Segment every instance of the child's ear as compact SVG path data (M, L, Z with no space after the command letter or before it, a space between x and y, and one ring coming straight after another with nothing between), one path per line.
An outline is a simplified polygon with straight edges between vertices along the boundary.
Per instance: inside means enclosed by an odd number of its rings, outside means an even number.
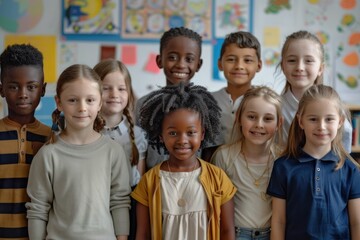
M343 116L341 117L340 118L338 128L339 129L342 127L345 121L345 117Z
M219 71L223 71L223 66L222 65L221 58L220 60L219 58L217 63Z
M278 122L277 129L275 130L277 130L282 127L284 121L284 117L280 117L279 121Z
M156 58L156 62L157 66L161 69L163 68L161 57L161 55L157 55Z
M200 58L198 64L196 72L198 72L200 69L203 63L203 59Z
M42 97L45 95L47 83L45 82L44 81L42 88L41 92L42 90L41 94L41 98Z
M205 132L203 129L202 132L201 141L203 141L204 140Z
M263 60L259 59L258 64L258 68L256 72L259 72L262 68L262 61Z
M320 67L319 71L317 75L320 76L323 74L325 68L324 64L325 65L323 62L320 66Z
M296 120L297 120L299 125L301 129L303 129L303 125L302 122L301 117L298 113L296 116Z

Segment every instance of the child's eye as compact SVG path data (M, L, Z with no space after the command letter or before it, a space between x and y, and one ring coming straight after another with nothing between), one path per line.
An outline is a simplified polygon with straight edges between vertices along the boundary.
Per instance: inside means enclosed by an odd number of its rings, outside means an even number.
M71 98L67 100L68 102L73 103L77 102L77 99L73 98Z
M294 59L288 59L287 62L290 63L295 63L297 61Z
M186 62L191 63L195 61L195 58L193 57L187 57L186 60Z
M88 101L86 102L90 103L90 104L95 102L97 100L93 98L90 98L86 100Z
M251 63L255 61L252 59L244 59L245 63Z
M225 61L227 62L231 62L229 63L235 62L235 58L233 57L229 57L228 59L227 57Z
M176 136L177 135L175 131L170 131L168 134L171 136Z
M267 117L266 116L265 121L268 122L274 121L274 118L272 117Z
M38 89L38 85L34 84L30 84L32 85L28 85L28 87L27 87L29 91L36 91L34 90Z
M128 90L124 87L122 87L117 90L121 91L126 91Z
M328 122L331 122L335 120L335 118L329 117L330 118L326 118L327 123Z
M188 131L188 136L193 136L197 134L197 131Z
M16 85L8 85L7 88L11 91L16 91L20 88Z
M309 118L309 121L315 122L317 119L315 118Z
M108 91L109 89L109 87L103 87L103 91Z
M175 55L169 55L168 58L169 61L175 61L179 58Z
M252 120L256 118L255 117L254 115L248 115L248 117L247 115L248 119Z

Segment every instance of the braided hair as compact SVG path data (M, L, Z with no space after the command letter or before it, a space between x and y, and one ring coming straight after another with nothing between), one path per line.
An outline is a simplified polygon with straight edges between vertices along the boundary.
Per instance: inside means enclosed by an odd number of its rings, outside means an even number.
M131 77L130 73L125 64L120 61L112 59L107 59L102 61L95 65L93 69L99 76L102 81L110 73L119 71L124 77L126 88L127 93L128 91L128 102L126 106L123 110L123 113L126 117L128 121L129 125L129 131L130 141L132 150L131 161L130 159L131 166L137 165L139 161L139 152L137 147L135 143L135 135L134 131L135 125L132 113L134 110L135 95L132 86L131 81Z
M199 34L192 30L188 28L182 27L176 27L170 29L163 34L160 40L160 54L161 54L167 43L173 38L183 36L181 37L186 37L195 41L196 42L197 42L199 50L200 50L200 56L201 54L202 37Z
M167 151L163 143L160 139L162 131L162 123L165 116L171 112L181 109L188 109L199 113L202 125L205 131L204 139L201 144L200 148L203 148L208 142L214 142L215 136L219 134L221 110L213 96L207 90L205 87L181 82L177 85L166 86L149 94L140 111L140 125L147 133L149 143L152 147L156 147L159 153L161 148Z

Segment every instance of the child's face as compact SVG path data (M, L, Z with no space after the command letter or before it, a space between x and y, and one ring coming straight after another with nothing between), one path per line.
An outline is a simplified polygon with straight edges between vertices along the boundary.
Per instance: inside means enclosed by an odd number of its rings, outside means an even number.
M103 86L102 101L103 103L101 111L104 116L112 116L117 114L121 116L123 109L127 106L129 97L128 92L123 74L119 71L118 71L107 74L103 80Z
M251 48L240 48L235 44L229 44L225 49L224 53L222 57L218 62L218 66L219 70L224 72L224 75L229 85L236 87L249 86L251 85L251 80L254 78L255 74L261 70L262 64L261 60L257 57L255 49Z
M317 77L322 75L324 68L323 64L321 60L321 53L318 45L311 40L305 39L295 40L291 42L282 59L281 66L284 74L293 91L299 90L300 91L308 89L309 87L313 85Z
M170 158L171 160L180 161L193 161L196 157L197 152L200 147L201 143L204 138L204 134L199 113L186 109L178 109L166 115L163 120L161 138L164 143L166 148L169 152Z
M174 85L180 82L189 82L197 71L199 70L202 64L202 60L200 54L200 50L198 44L195 40L185 37L180 36L170 39L164 47L161 53L157 56L156 60L158 67L164 69L164 73L166 77L167 85Z
M339 111L337 107L335 102L328 99L321 98L315 101L311 102L306 106L302 115L297 117L300 127L304 130L306 141L303 149L307 152L312 152L317 149L327 149L327 151L330 151L332 142L335 138L338 130L343 124L343 119L340 118Z
M0 86L1 96L5 98L8 106L8 115L10 119L21 124L30 123L34 121L34 114L42 96L44 96L45 92L46 83L43 82L43 76L42 71L40 68L33 66L20 66L18 67L13 67L5 70L2 84Z
M265 144L274 137L279 125L279 120L277 116L277 110L274 104L268 102L261 97L255 97L247 101L241 114L240 121L241 129L245 139L246 145L261 145Z
M63 85L60 96L56 96L55 98L58 110L62 111L64 114L66 122L66 128L68 129L77 131L85 129L93 129L93 125L99 111L101 107L101 98L100 91L98 83L91 81L87 79L81 78Z

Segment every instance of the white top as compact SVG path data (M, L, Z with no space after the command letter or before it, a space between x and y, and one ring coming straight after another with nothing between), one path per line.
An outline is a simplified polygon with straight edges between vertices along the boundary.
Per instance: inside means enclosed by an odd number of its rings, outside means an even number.
M206 240L207 238L207 225L208 221L207 214L207 200L205 192L198 178L200 177L201 167L191 172L174 172L160 171L161 180L161 200L162 204L163 238L171 240L179 239ZM179 198L184 198L187 204L183 207L179 207L177 203Z
M130 125L126 117L124 115L122 120L116 127L110 128L105 126L102 132L104 135L108 136L112 139L121 144L128 159L129 163L132 155L132 148L130 140L129 129ZM145 137L145 132L139 127L135 125L134 127L135 143L138 149L139 155L139 161L144 161L146 156L146 152L148 147L148 143ZM141 176L136 166L131 166L131 186L135 186L139 181Z
M224 170L237 189L234 199L235 217L235 226L247 228L263 228L270 227L270 221L272 213L271 208L271 200L270 196L266 195L266 191L273 166L273 160L275 156L271 157L268 171L260 178L258 187L255 186L254 179L247 170L246 163L241 152L239 143L227 145L220 148L213 154L213 163ZM248 166L253 176L257 179L262 175L268 166L267 163L259 164L249 163Z
M219 90L211 93L217 102L219 107L221 108L220 131L220 135L215 139L216 144L214 145L220 145L229 143L231 136L236 116L237 109L238 109L243 98L243 96L238 97L234 102L231 98L231 94L227 93L226 88L223 88Z
M281 96L283 101L282 112L284 118L283 129L283 135L285 142L287 142L289 129L292 122L296 114L298 108L299 102L299 100L294 96L290 90L286 92ZM351 152L352 134L352 126L348 119L344 122L344 130L342 140L343 145L346 151Z

